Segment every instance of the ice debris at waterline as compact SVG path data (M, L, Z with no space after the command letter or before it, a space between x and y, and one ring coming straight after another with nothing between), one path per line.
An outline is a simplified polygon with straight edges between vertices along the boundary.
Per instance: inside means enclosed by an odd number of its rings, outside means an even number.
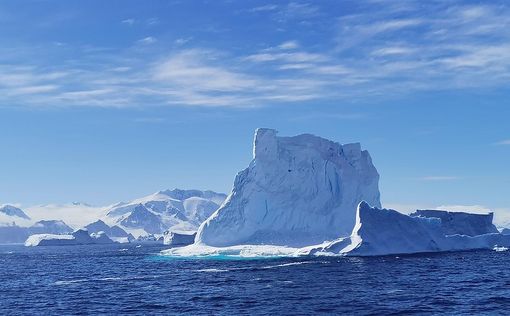
M274 245L300 247L317 244L327 240L331 240L350 233L355 222L356 207L360 201L364 200L375 206L380 206L380 196L378 186L379 175L368 152L362 149L359 143L342 145L332 141L309 134L305 134L292 137L278 137L275 129L256 129L254 140L253 159L246 169L237 174L232 191L222 206L198 228L195 243L208 246L221 247L245 244L260 245Z

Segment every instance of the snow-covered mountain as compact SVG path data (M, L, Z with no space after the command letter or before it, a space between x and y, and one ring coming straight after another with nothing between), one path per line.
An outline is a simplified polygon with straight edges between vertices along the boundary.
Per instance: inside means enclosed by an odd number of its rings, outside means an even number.
M148 196L134 200L130 202L117 204L109 208L101 218L104 222L110 226L119 226L127 232L132 234L136 237L151 234L162 234L168 230L176 232L185 232L196 231L201 223L217 210L226 198L225 194L208 191L173 189L175 190L168 190L160 191Z
M74 230L63 222L58 220L42 220L35 223L27 227L27 222L24 222L25 226L18 225L15 221L10 224L4 223L0 225L0 244L23 243L30 235L37 234L65 234L69 233ZM10 216L13 217L18 217L16 216Z
M30 234L65 234L73 232L73 229L64 222L60 220L40 220L30 227Z
M175 232L196 232L198 226L214 212L223 202L227 198L225 194L208 191L175 189L160 191L154 194L125 203L119 203L112 206L100 207L78 202L74 202L66 204L51 204L28 207L24 210L10 205L4 205L0 207L0 243L23 243L31 234L68 234L74 230L85 228L92 234L103 231L109 238L130 240L134 237L154 235L161 235L168 230Z
M369 153L361 148L359 143L343 145L323 138L308 134L291 137L276 137L277 131L270 129L257 129L254 140L253 159L248 168L237 174L231 193L221 208L199 227L196 239L197 244L221 247L242 244L260 244L306 246L349 235L355 222L356 206L363 200L380 207L380 195L378 187L379 174L372 163Z
M11 205L4 205L0 207L0 214L3 214L4 216L17 217L21 219L28 220L32 219L27 215L21 209Z
M55 204L39 205L26 208L26 212L34 221L47 220L59 220L63 221L68 225L76 229L80 228L97 220L102 217L107 207L102 207L92 206L85 203L74 202L66 204Z
M127 232L118 226L113 226L111 227L101 220L97 220L97 221L90 224L84 227L88 232L90 234L104 232L108 237L113 238L133 238Z

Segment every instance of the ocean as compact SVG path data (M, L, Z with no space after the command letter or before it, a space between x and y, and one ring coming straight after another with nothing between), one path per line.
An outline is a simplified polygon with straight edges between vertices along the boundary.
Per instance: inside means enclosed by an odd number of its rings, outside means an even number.
M404 315L411 314L510 315L510 252L483 251L361 258L333 257L307 258L286 258L231 260L225 258L207 259L179 259L160 256L159 252L167 246L106 245L102 246L46 247L0 246L0 315L169 315L176 314L199 315L309 315L313 314L334 315Z

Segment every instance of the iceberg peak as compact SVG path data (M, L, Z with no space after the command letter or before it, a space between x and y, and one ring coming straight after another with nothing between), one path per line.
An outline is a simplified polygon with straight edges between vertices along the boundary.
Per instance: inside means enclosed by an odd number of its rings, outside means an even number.
M355 223L356 207L360 201L365 200L373 205L380 206L380 196L378 186L379 176L367 151L362 151L360 143L343 145L311 134L306 134L290 137L279 137L276 130L264 128L256 129L254 138L253 159L249 166L236 176L232 191L223 205L206 221L201 225L197 233L196 242L211 246L229 246L243 244L258 244L306 246L326 240L332 240L343 234L348 235Z

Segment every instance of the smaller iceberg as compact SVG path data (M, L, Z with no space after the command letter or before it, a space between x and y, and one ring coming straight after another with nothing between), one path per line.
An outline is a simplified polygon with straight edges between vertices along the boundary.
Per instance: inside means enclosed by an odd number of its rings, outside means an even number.
M164 233L164 244L167 245L174 247L178 247L190 245L194 243L196 232L192 233L193 232L181 232L183 233L175 232L168 231Z
M104 232L94 233L91 235L85 230L81 229L69 234L60 235L56 234L38 234L32 235L25 241L25 246L71 246L80 245L103 244L108 244L115 243Z
M317 255L377 256L381 255L470 250L483 249L493 249L497 247L510 247L510 236L501 234L497 230L491 223L486 222L490 218L492 222L492 214L484 215L438 211L418 212L408 216L391 209L381 209L369 206L366 202L361 202L358 207L356 217L356 224L351 235L311 249L308 254ZM481 232L479 235L469 235L469 233Z

